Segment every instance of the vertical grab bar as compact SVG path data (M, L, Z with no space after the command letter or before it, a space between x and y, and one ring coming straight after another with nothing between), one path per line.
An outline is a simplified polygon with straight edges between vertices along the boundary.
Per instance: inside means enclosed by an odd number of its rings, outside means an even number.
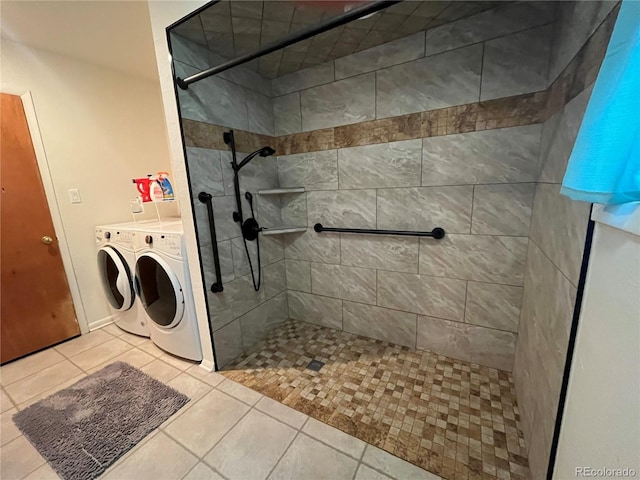
M207 208L212 244L216 280L211 287L211 291L214 293L218 293L224 290L222 282L222 278L216 232L215 225L214 212L212 202L212 195L205 192L200 192L198 196L199 201L206 204Z

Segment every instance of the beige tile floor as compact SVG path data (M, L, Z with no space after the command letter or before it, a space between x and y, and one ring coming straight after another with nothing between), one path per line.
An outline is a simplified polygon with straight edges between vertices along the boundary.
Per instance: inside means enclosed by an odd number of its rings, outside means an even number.
M0 477L4 480L39 480L58 479L57 475L14 425L11 418L15 412L69 385L114 361L125 361L189 396L193 400L116 462L102 477L109 480L162 480L183 479L188 480L317 479L340 480L385 480L440 479L432 474L349 435L298 412L216 373L205 371L196 364L172 357L156 347L149 341L123 332L112 324L91 333L0 368Z

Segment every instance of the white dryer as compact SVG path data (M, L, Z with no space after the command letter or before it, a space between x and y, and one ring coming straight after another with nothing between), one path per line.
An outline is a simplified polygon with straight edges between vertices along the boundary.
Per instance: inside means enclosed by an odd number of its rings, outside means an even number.
M202 355L191 286L183 239L182 225L179 221L153 226L141 226L136 235L136 264L135 273L138 280L139 292L141 303L148 317L148 324L151 340L162 349L174 355L197 361L202 360Z
M97 247L97 256L98 268L104 293L116 325L126 331L138 335L148 337L147 318L142 307L137 300L135 272L135 233L131 224L115 224L95 227L95 236Z

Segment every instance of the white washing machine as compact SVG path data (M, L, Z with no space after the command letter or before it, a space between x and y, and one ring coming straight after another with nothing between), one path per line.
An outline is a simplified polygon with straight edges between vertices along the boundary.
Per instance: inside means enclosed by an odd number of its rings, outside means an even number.
M196 361L202 361L202 355L187 261L184 246L182 224L178 222L166 222L161 225L139 227L135 237L136 245L136 263L135 274L137 278L141 303L148 317L147 322L151 339L160 348L174 355Z
M135 232L132 223L99 226L95 227L95 237L97 245L97 256L98 268L105 296L113 315L115 324L123 330L138 335L148 337L147 318L142 307L137 300L137 295L135 273Z

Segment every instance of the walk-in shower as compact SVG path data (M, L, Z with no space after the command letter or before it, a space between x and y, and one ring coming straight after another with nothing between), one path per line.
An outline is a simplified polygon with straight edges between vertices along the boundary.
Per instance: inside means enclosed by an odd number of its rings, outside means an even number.
M170 38L189 180L194 200L193 206L204 284L213 286L206 293L216 364L223 375L447 479L544 479L552 457L556 420L589 216L588 205L574 203L559 194L562 175L618 11L616 2L367 2L346 11L344 2L269 2L216 1L171 29Z

